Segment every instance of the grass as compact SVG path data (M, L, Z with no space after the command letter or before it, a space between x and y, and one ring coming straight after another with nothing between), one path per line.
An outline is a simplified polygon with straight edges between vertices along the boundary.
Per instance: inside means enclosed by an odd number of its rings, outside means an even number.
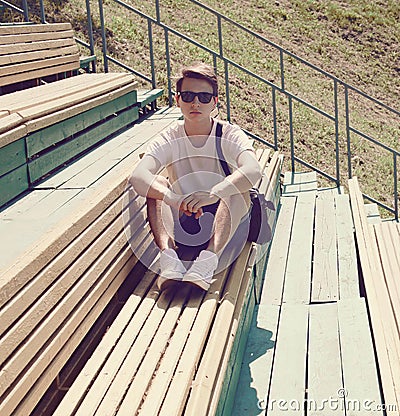
M400 20L400 5L397 0L349 0L345 2L338 0L207 0L202 3L222 13L330 74L399 110L400 94ZM272 143L274 135L272 95L271 88L235 68L229 67L229 78L232 121ZM111 55L149 77L151 73L147 34L147 22L109 0L104 0L108 48ZM293 101L294 139L296 154L304 160L335 176L335 123L312 109ZM393 157L356 134L352 134L352 171L360 177L362 190L393 207ZM277 86L281 85L279 53L275 48L251 37L241 29L222 22L224 56L251 70ZM213 50L218 51L218 34L215 16L187 0L160 0L160 13L161 21ZM330 115L335 115L333 80L315 71L300 61L286 55L284 59L286 90ZM399 151L399 117L350 90L349 107L353 127ZM48 21L71 21L76 32L87 39L85 24L85 0L46 0ZM182 64L196 60L214 63L208 53L170 33L169 40L172 74L177 74ZM289 153L290 139L288 96L277 90L276 95L277 135L280 147L284 152ZM338 98L340 165L343 183L348 174L346 142L346 130L344 88L338 85ZM157 85L167 87L164 31L153 24ZM126 0L129 4L154 18L156 14L154 1ZM223 119L227 114L223 63L218 60L221 87L220 102L220 114ZM101 41L98 5L92 4L97 55L101 57ZM109 70L121 70L112 64Z

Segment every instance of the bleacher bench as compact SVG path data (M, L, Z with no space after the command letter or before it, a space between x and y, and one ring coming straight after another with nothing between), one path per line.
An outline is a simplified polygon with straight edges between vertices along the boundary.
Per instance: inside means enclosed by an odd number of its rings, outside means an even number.
M37 182L127 126L138 119L140 109L153 101L162 94L162 90L151 90L140 93L142 101L138 101L137 83L131 73L90 73L58 80L50 83L16 91L0 96L0 207L27 190L32 188ZM4 43L0 48L0 85L13 84L26 80L63 73L79 68L79 56L70 23L52 24L0 26L0 41Z
M205 293L183 286L181 291L168 290L161 293L156 288L156 272L148 270L137 284L112 324L53 414L55 416L84 415L165 415L199 415L214 414L225 398L232 378L237 377L235 366L240 365L246 338L246 329L259 295L261 280L253 277L253 267L256 256L256 246L248 242L239 256L231 266L218 274L209 291ZM272 154L266 150L258 153L265 170L260 187L266 191L267 198L276 202L279 198L279 180L282 158L277 152ZM271 211L270 220L273 228L275 220L275 212Z
M63 170L49 177L32 191L0 213L0 232L2 237L0 256L0 414L5 416L18 415L43 414L40 410L34 410L39 403L45 407L53 403L51 399L76 373L76 365L66 365L86 336L90 337L82 349L87 350L93 340L93 326L101 314L110 314L119 304L125 292L130 293L142 279L144 269L138 258L151 260L155 255L147 224L143 197L128 198L127 180L147 141L157 134L180 116L180 111L163 109L98 147ZM123 223L124 215L129 217L129 231L132 237L132 244L136 244L135 256L126 236L127 228ZM40 402L48 390L48 395Z
M386 410L388 415L397 415L400 408L400 282L400 224L395 221L368 221L362 194L359 185L357 176L349 180L350 197L361 269L366 293L377 357L380 370L382 387L385 404L392 406Z

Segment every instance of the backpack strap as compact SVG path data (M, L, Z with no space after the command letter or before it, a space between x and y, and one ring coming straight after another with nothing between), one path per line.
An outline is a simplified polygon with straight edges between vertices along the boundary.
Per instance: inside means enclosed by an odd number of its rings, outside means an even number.
M222 150L221 140L222 134L222 124L218 122L217 121L216 130L216 148L218 157L222 168L226 176L229 176L231 173L228 165L224 157Z

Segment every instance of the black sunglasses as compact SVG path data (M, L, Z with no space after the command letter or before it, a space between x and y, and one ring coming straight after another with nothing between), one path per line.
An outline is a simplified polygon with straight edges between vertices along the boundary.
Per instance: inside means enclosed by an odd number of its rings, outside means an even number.
M182 98L182 101L187 103L191 103L194 99L197 96L200 102L204 104L208 104L214 96L214 94L213 93L203 92L198 92L198 93L190 91L182 91L177 94Z

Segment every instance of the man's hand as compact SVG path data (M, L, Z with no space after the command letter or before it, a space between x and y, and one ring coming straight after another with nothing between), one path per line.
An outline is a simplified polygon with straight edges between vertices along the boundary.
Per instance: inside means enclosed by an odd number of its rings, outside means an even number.
M186 208L185 209L186 205L184 207L184 202L185 198L187 198L191 195L181 195L177 194L170 190L168 190L165 195L164 200L165 203L170 206L178 210L183 212L185 215L190 216L194 213L195 214L195 218L198 219L203 213L203 211L200 207L199 209L195 211L191 211Z
M185 212L196 213L195 217L198 218L202 215L202 207L208 205L216 203L220 199L216 195L209 192L203 191L198 191L185 197L182 202L180 209ZM198 214L201 209L201 213L199 216Z

